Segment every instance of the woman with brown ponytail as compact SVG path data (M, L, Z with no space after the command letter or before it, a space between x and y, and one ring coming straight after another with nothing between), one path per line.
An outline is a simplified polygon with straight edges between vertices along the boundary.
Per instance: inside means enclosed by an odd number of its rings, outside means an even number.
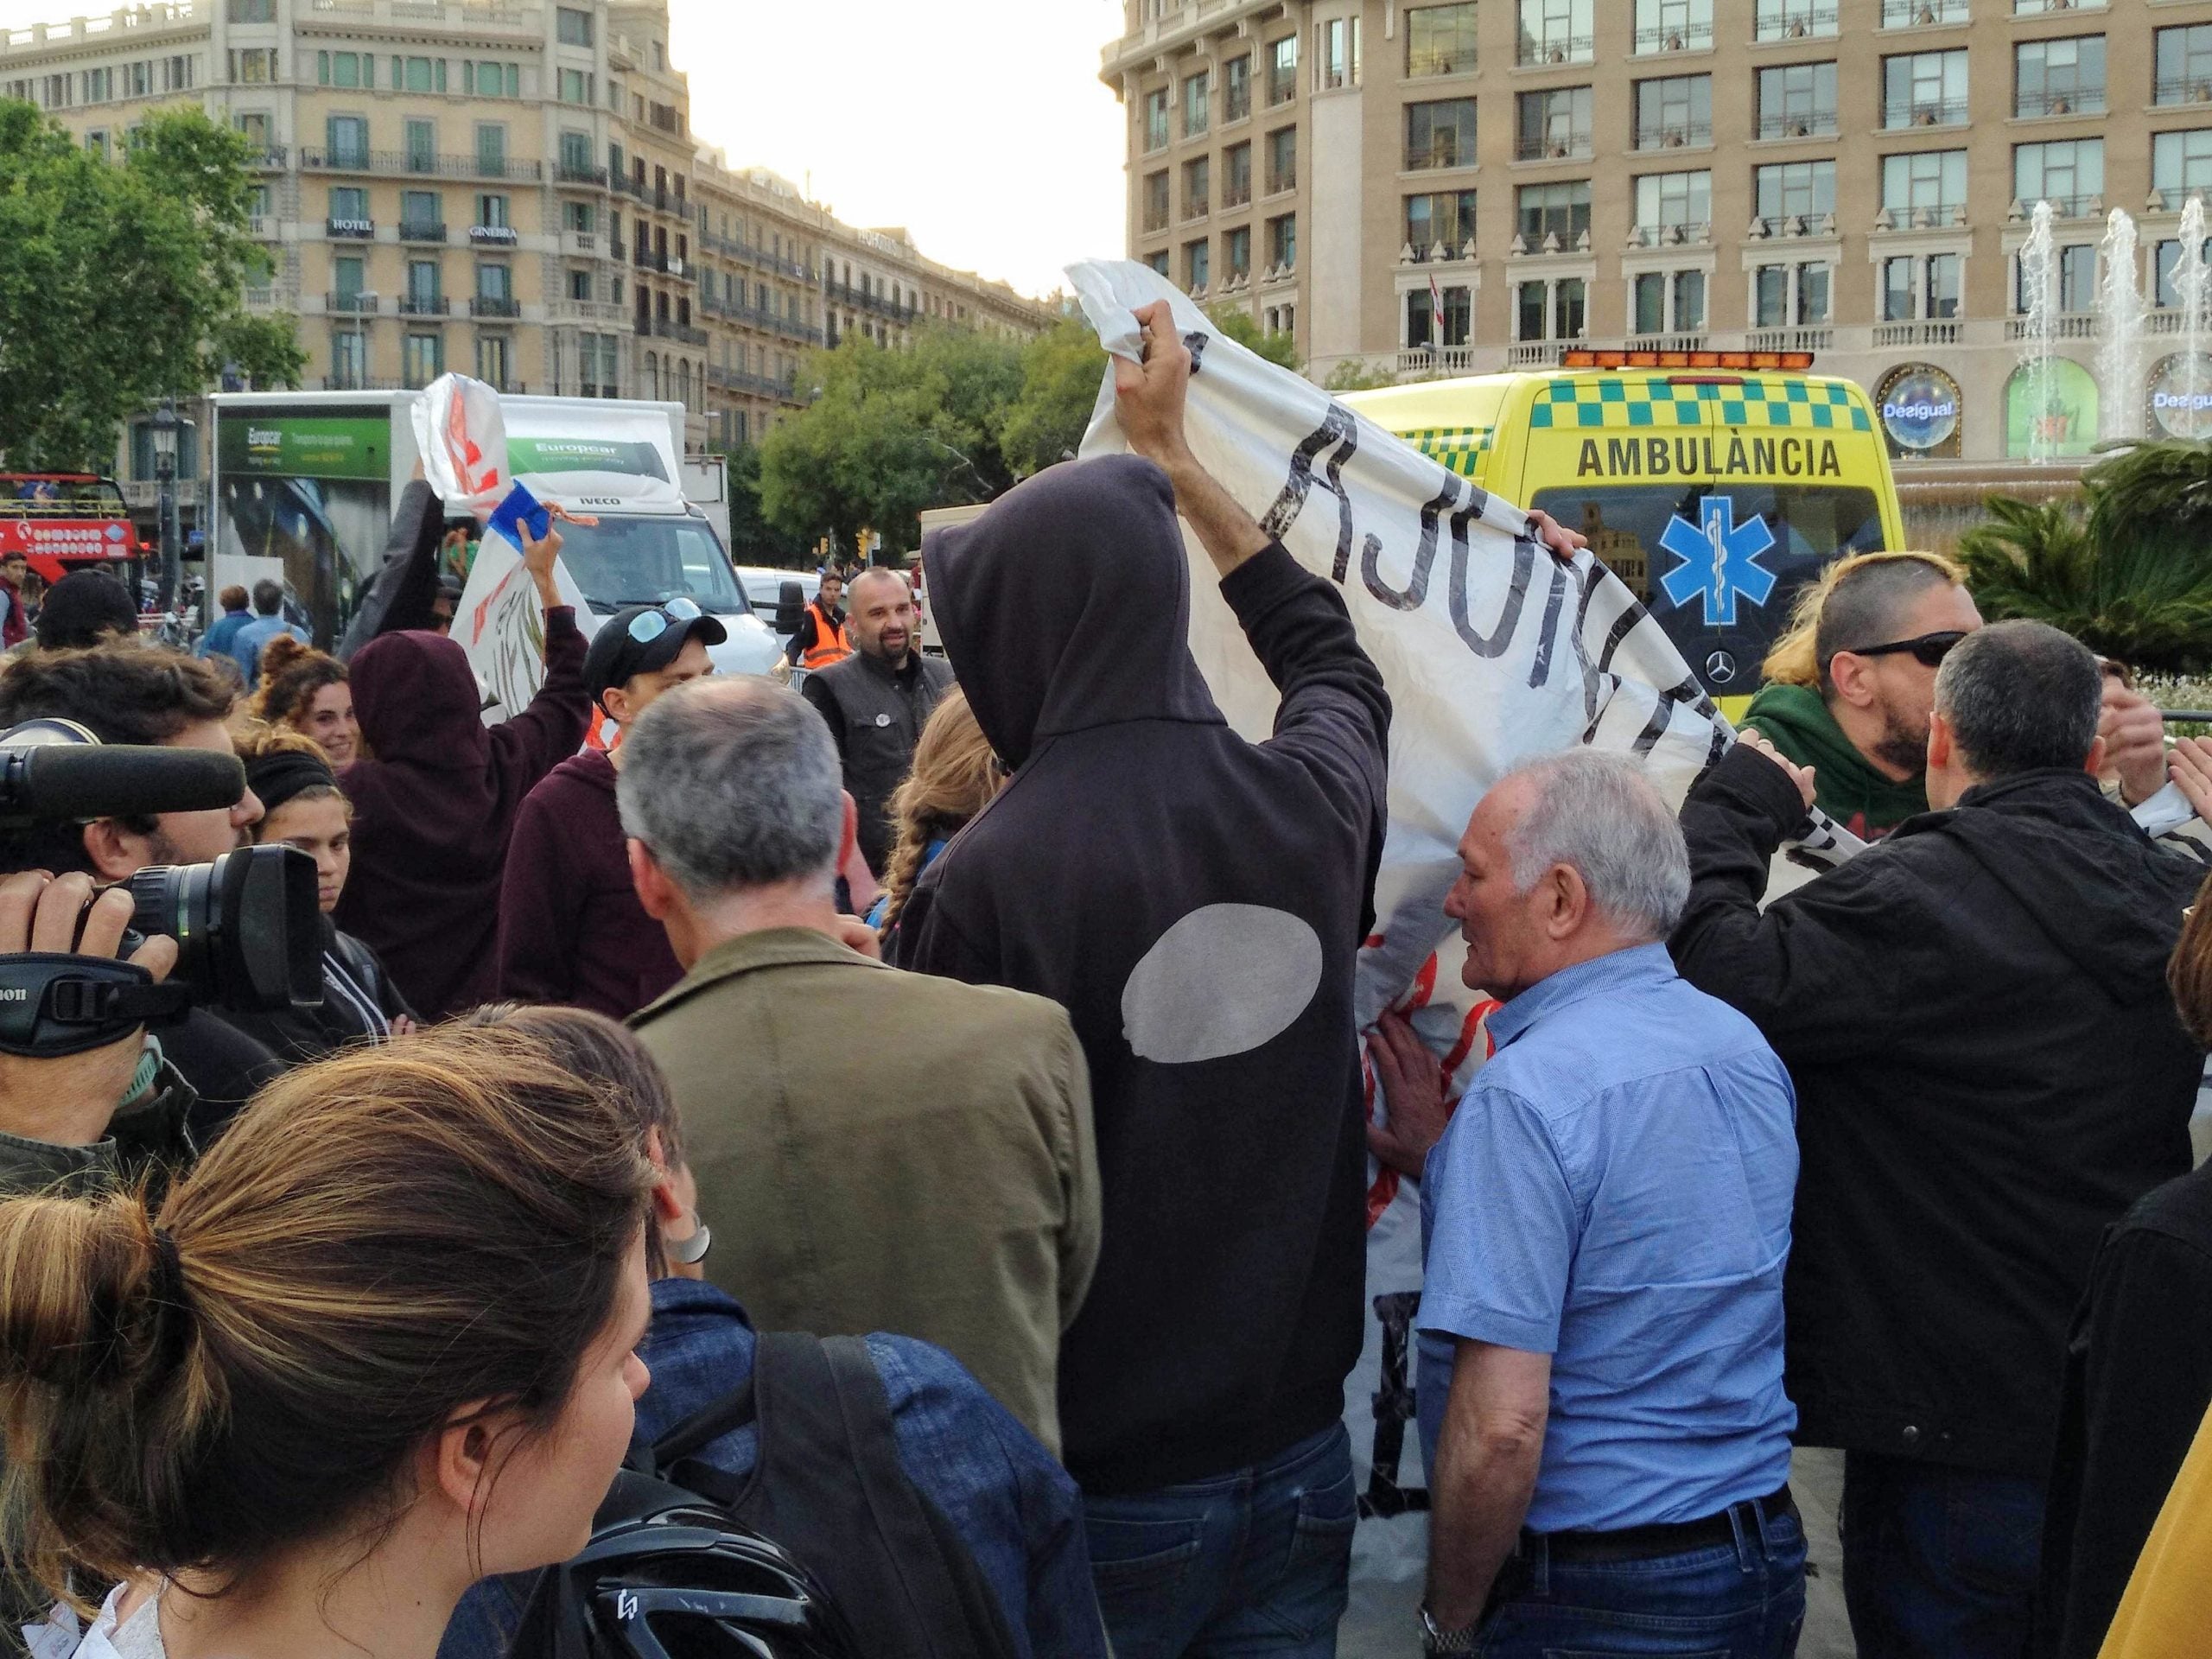
M607 1089L573 1076L518 1032L454 1028L296 1071L268 1087L154 1211L142 1192L0 1202L0 1409L10 1458L11 1554L65 1601L88 1585L122 1580L79 1644L76 1607L58 1608L36 1651L106 1659L431 1659L454 1605L478 1577L541 1567L577 1552L631 1438L634 1402L649 1379L633 1351L650 1316L643 1235L654 1175Z
M260 688L248 707L252 717L269 725L284 727L315 741L334 771L344 768L359 756L359 733L346 666L338 659L287 635L279 635L262 648Z
M982 731L963 694L956 689L945 695L924 727L910 774L892 796L889 810L897 837L886 865L883 893L866 919L887 938L921 874L963 828L991 801L1005 781L1006 772Z

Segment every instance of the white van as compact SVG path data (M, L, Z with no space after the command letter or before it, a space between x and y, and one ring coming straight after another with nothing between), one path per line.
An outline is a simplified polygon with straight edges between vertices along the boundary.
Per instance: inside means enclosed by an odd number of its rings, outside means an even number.
M394 505L415 471L414 392L226 393L215 397L210 591L229 579L226 569L257 574L277 569L308 613L318 645L334 642L380 566ZM601 520L596 527L564 524L563 562L588 601L579 623L587 636L620 607L688 597L721 620L729 638L710 652L720 673L766 673L779 654L773 632L748 600L712 521L684 493L683 409L679 404L503 395L511 470L537 497Z

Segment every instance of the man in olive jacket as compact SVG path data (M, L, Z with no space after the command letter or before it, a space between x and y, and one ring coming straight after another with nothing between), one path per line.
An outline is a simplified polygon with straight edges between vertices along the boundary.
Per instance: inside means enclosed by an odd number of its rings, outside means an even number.
M667 1074L683 1117L713 1283L742 1299L762 1326L829 1335L890 1332L929 1339L951 1352L1057 1454L1058 1343L1087 1291L1100 1246L1100 1198L1087 1069L1066 1013L1046 998L902 973L868 955L874 935L835 911L831 882L855 830L834 742L800 696L756 678L699 683L664 695L628 734L618 798L640 901L664 925L686 977L631 1021Z

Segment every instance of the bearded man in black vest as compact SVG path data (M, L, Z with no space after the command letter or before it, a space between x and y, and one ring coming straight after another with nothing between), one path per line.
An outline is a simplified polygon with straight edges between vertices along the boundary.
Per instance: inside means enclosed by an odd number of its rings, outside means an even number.
M896 838L888 812L891 796L909 771L922 728L955 677L948 662L923 656L918 645L918 613L908 579L896 569L869 569L853 579L848 595L848 631L855 652L849 658L808 676L799 690L829 725L842 760L845 788L858 805L857 842L872 871L881 875Z

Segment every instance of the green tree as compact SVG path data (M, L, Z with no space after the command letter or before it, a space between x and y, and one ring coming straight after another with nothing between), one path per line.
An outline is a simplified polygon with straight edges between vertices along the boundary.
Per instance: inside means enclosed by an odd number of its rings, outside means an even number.
M1015 473L1026 478L1078 449L1096 404L1107 365L1107 355L1088 322L1081 315L1064 316L1053 327L1026 344L1021 355L1022 382L1020 394L1004 411L999 427L999 448Z
M1238 307L1224 306L1208 311L1207 315L1220 333L1271 363L1295 372L1303 372L1303 361L1297 351L1294 335L1286 331L1264 331L1249 312Z
M1961 537L1959 550L1976 603L1989 619L2023 618L2047 622L2077 638L2094 650L2140 667L2185 672L2212 662L2212 557L2192 536L2147 532L2135 524L2107 537L2096 533L2100 503L2093 470L2085 479L2088 503L2032 503L1993 496L1985 504L1990 519Z
M1370 369L1361 359L1352 359L1341 361L1326 379L1325 389L1332 392L1350 392L1379 389L1396 384L1395 377L1386 371Z
M120 166L87 151L27 102L0 100L0 453L16 467L98 468L111 461L119 424L161 397L197 394L232 367L262 385L296 385L303 360L289 317L251 317L244 309L244 288L267 280L267 257L246 233L251 188L245 137L215 125L200 109L158 111L149 116Z
M858 334L848 336L835 351L811 353L802 368L801 383L817 393L810 407L772 427L761 449L760 496L766 517L778 530L806 543L827 533L848 548L862 528L880 532L888 550L903 554L919 544L918 513L925 508L988 501L1013 484L1015 475L999 444L1002 411L1016 399L1021 383L1020 350L1013 343L965 328L923 328L902 350L885 351Z
M734 563L798 569L806 566L809 543L769 523L761 503L762 455L758 445L741 444L724 452L732 556Z

